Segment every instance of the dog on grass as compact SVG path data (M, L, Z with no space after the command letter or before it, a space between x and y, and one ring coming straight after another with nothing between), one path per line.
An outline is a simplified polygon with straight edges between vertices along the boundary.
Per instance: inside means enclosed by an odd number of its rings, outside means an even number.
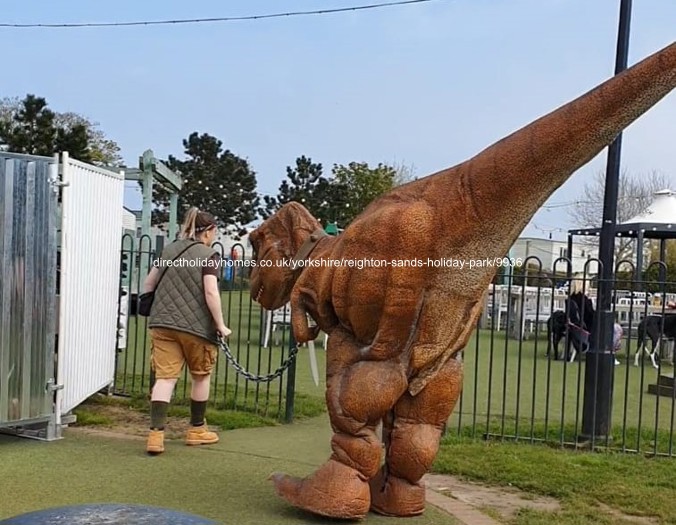
M635 366L639 366L639 357L643 349L650 357L654 368L658 368L657 360L658 356L657 354L662 338L672 339L676 338L676 313L672 314L667 314L663 317L660 315L649 315L642 319L638 326L637 331L638 346L635 355ZM647 338L650 338L652 345L652 351L647 350Z
M559 343L568 333L568 338L566 347L564 351L564 359L571 362L574 361L578 353L584 353L588 348L588 333L583 329L567 320L565 312L561 310L553 311L552 315L547 322L547 329L548 343L546 355L550 356L552 348L554 349L554 360L559 360Z

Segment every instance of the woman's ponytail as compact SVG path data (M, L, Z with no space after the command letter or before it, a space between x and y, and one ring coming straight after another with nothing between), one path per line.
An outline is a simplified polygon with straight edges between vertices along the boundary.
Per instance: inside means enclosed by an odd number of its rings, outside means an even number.
M206 212L202 212L196 207L192 207L186 212L179 236L180 239L190 239L194 240L196 235L201 233L216 226L216 220L212 215Z
M183 224L182 224L179 236L180 239L194 239L195 235L195 222L199 211L197 207L192 207L185 213Z

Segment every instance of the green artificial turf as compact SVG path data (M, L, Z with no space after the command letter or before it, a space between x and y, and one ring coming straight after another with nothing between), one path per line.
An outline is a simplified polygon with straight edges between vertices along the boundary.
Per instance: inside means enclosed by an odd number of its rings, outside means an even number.
M218 444L200 447L187 447L179 440L167 442L165 453L154 458L145 454L143 439L87 435L81 430L66 430L64 440L48 443L0 435L0 456L2 460L3 489L0 493L0 520L28 512L61 506L92 503L120 503L153 505L199 515L226 524L257 524L337 523L333 520L319 518L293 508L275 494L272 483L266 479L274 470L301 476L309 474L330 455L330 427L325 416L290 425L232 430L220 432L221 440ZM424 515L406 520L407 525L445 525L457 523L451 517L429 505ZM366 522L377 524L393 523L391 519L369 513Z

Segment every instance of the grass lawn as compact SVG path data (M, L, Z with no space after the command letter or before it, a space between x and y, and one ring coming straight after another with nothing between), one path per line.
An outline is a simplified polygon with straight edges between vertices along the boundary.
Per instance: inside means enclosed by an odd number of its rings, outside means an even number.
M481 437L488 427L491 433L502 435L515 435L522 439L543 438L554 441L574 441L581 430L584 386L584 361L569 363L551 360L546 357L546 339L524 341L506 340L503 332L479 331L478 340L474 333L464 353L465 372L463 394L450 420L450 430ZM633 366L633 350L628 363L626 354L618 356L622 364L614 368L615 377L612 418L613 436L609 445L650 452L668 453L673 450L675 402L673 398L655 396L647 392L648 385L656 382L659 373L647 362L638 367ZM660 374L674 374L671 366L663 365Z
M676 524L676 465L671 458L647 458L642 455L577 452L518 443L479 442L447 435L443 442L433 468L434 472L455 475L467 480L479 481L490 486L517 488L525 491L526 496L552 496L560 502L560 509L553 512L523 508L510 519L499 520L510 525L573 525Z
M210 424L229 431L215 448L190 449L175 441L160 462L144 457L142 437L147 430L148 348L144 321L137 326L130 320L128 349L121 353L117 387L131 394L128 398L95 396L77 409L79 426L107 427L139 436L141 441L130 446L122 440L71 434L42 457L41 446L19 440L8 447L0 441L5 469L19 491L3 495L0 518L38 508L89 501L121 501L171 507L231 523L331 523L291 510L275 498L265 477L276 468L304 476L329 453L330 428L325 414L324 393L325 354L320 340L316 344L320 378L318 387L312 381L306 348L299 350L295 371L295 425L279 425L284 415L287 377L258 385L237 376L222 354L214 378L213 401L206 416ZM457 476L487 485L525 491L523 501L540 496L555 497L561 506L556 512L523 508L509 518L487 505L482 509L500 522L511 525L676 524L676 464L673 459L647 458L641 455L561 450L559 443L573 440L580 430L584 363L565 364L545 358L546 341L507 341L503 333L475 332L464 354L465 372L463 397L451 417L432 472ZM648 385L655 382L658 374L649 365L633 368L633 354L628 365L624 355L622 365L615 368L612 445L649 451L670 452L674 400L647 394ZM266 374L275 370L286 356L287 341L261 349L260 309L250 303L248 292L223 293L226 322L233 330L229 347L243 365L253 373ZM189 383L181 381L169 415L168 439L180 439L187 423ZM40 480L60 466L67 465L67 480L58 491L48 491ZM424 517L405 521L412 524L455 524L454 520L430 506ZM501 435L514 434L523 442L482 440L485 431ZM369 515L368 523L391 523L392 519ZM546 444L530 445L530 439L544 439Z
M225 322L234 331L229 340L229 349L240 365L255 376L266 376L276 371L288 358L289 348L288 329L281 330L271 338L269 348L262 347L263 335L261 308L252 302L248 291L222 292L222 300ZM211 402L213 407L250 412L269 418L284 419L286 414L286 392L288 374L285 370L283 376L267 382L254 382L239 375L227 360L225 354L221 353L212 376ZM150 340L146 326L147 320L142 317L130 317L127 329L127 348L118 354L118 367L114 387L116 391L133 396L146 395L150 387L150 372L149 368ZM319 340L316 344L319 372L319 384L315 385L311 376L307 346L301 347L296 358L294 417L311 417L324 412L325 358L322 344ZM176 400L188 400L190 384L186 371L178 383L175 394Z
M449 422L450 429L465 435L481 437L488 429L490 434L515 436L519 439L542 439L561 442L574 442L581 431L585 360L569 363L549 360L545 355L546 347L545 333L540 338L521 342L505 338L505 332L474 331L464 354L465 372L463 395ZM659 373L643 360L640 367L633 367L633 354L636 344L632 339L629 358L626 351L619 357L623 364L615 368L611 446L665 454L672 451L676 410L675 399L648 394L648 385L656 382ZM235 290L221 294L226 323L234 330L229 342L230 350L241 365L254 374L265 375L275 371L288 356L288 329L283 330L271 340L270 348L262 348L261 308L253 303L247 290ZM284 420L286 408L286 371L282 377L266 383L256 383L239 376L221 353L214 375L212 394L212 407L253 413L260 417ZM127 349L119 354L116 387L135 395L146 395L149 388L149 343L144 318L130 318ZM294 418L310 417L324 412L325 356L321 334L316 343L320 385L315 385L311 376L307 347L301 347L296 359ZM176 399L188 399L189 383L185 375L177 387ZM660 374L674 374L671 366L663 365Z
M279 471L298 476L308 475L330 455L330 429L324 416L273 428L249 428L221 432L220 443L203 447L187 447L179 440L167 440L165 453L156 457L145 455L143 438L111 436L86 429L67 429L65 439L48 443L0 435L3 483L0 493L0 520L41 509L95 503L120 503L157 506L199 515L223 524L254 525L337 524L341 522L315 516L296 509L277 496L268 477L272 472ZM430 505L423 516L405 520L407 525L457 525L458 522ZM364 523L378 525L392 524L392 518L369 514Z
M150 374L149 364L150 342L144 317L129 317L127 329L127 348L118 354L118 366L114 388L115 393L125 395L109 397L94 395L74 410L78 425L92 425L140 435L146 431L149 408ZM220 353L212 378L211 398L207 414L208 423L224 430L236 428L277 425L286 420L288 369L281 377L268 382L253 382L239 375L227 360L225 354ZM262 348L261 308L251 302L248 291L222 292L222 303L226 324L234 331L229 340L230 351L246 370L258 376L265 376L277 370L288 357L288 330L281 331L273 337L269 348ZM316 345L320 384L315 385L311 375L307 346L301 347L295 360L295 393L293 401L293 420L300 420L325 413L324 387L325 353L320 341ZM190 382L186 370L177 385L169 414L172 427L180 434L189 415Z

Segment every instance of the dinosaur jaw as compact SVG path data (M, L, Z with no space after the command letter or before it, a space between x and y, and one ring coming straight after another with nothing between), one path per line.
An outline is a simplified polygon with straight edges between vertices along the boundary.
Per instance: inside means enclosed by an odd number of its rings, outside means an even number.
M295 281L284 272L279 271L266 277L261 271L252 274L250 287L252 300L256 302L267 310L275 310L284 306L290 299L290 295Z

